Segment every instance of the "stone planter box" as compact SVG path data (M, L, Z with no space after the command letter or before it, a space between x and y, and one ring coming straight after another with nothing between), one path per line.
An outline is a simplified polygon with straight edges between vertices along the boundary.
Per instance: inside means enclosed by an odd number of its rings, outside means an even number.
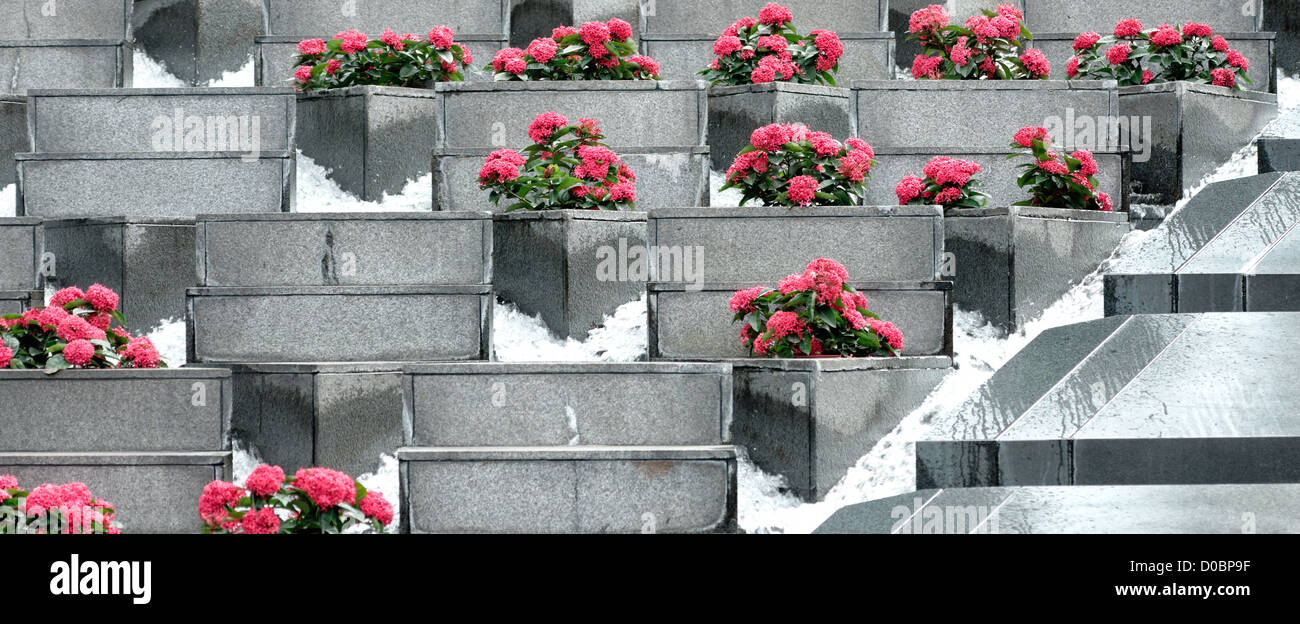
M749 357L739 338L740 326L730 324L733 314L727 305L735 291L755 286L753 282L714 283L696 284L652 282L647 284L648 295L649 353L651 360L705 360ZM952 355L952 335L951 282L930 282L854 282L854 286L867 297L871 310L897 326L905 335L904 354L909 355Z
M885 435L892 431L904 417L916 409L951 369L951 357L925 357L802 359L751 359L731 360L735 378L735 421L732 427L735 444L746 447L750 458L767 472L783 475L796 494L808 501L819 500Z
M81 218L114 216L191 218L199 213L222 212L292 212L295 199L295 156L290 152L265 152L250 160L248 154L233 152L175 152L18 154L18 189L17 214L56 218Z
M45 222L45 246L54 261L46 280L54 287L77 286L83 288L99 283L112 289L121 296L120 309L128 323L126 328L134 334L146 333L166 319L181 320L185 314L185 290L196 283L194 256L195 242L195 224L191 219L132 218L112 217L91 219L49 220Z
M954 258L954 302L963 309L977 311L997 327L1015 332L1040 314L1110 257L1130 227L1127 215L1122 213L1013 206L1008 208L952 209L944 215L945 248Z
M1224 87L1178 82L1153 85L1124 87L1119 90L1121 115L1149 120L1152 129L1150 158L1146 160L1134 157L1132 168L1133 179L1142 183L1144 192L1158 195L1164 204L1173 204L1190 188L1229 159L1236 151L1249 144L1255 137L1277 114L1277 95L1250 91L1233 91Z
M648 212L647 245L660 252L650 256L650 280L660 282L751 282L773 286L788 274L801 272L815 258L831 258L845 265L852 279L866 281L927 281L937 279L944 252L942 211L938 206L831 207L796 208L774 207L656 209ZM780 232L798 245L756 246L736 232L747 231ZM703 259L703 266L687 266L681 260L687 256Z
M459 41L462 33L482 35L493 34L501 38L507 38L509 34L509 0L487 0L471 3L458 2L454 0L367 0L350 7L353 11L342 11L337 0L264 0L267 29L268 34L292 36L318 36L323 33L330 35L351 28L355 28L375 37L385 28L391 28L395 32L410 32L424 34L433 26L445 25L454 30ZM490 55L483 63L491 60Z
M775 123L801 123L815 130L829 133L840 141L856 134L856 121L851 113L851 91L845 88L775 82L755 85L727 86L712 87L709 91L709 114L708 141L712 154L712 168L716 171L726 171L740 151L749 145L752 132L759 127Z
M404 448L398 451L401 468L403 532L418 533L697 533L735 531L736 519L736 449L731 446L677 447L563 447L439 448Z
M337 32L352 27L346 26L336 30L331 30L324 34L297 36L253 36L254 76L254 85L268 87L292 87L294 80L295 62L297 58L297 44L305 39L319 37L327 40ZM494 77L480 69L490 63L495 53L508 45L508 40L500 35L465 35L455 29L455 41L465 46L474 58L474 63L469 67L461 68L466 81L491 81ZM442 21L429 22L427 16L419 21L422 25L415 25L412 30L423 38L430 28L428 24L443 25ZM377 29L362 31L373 37L378 37L384 28L393 28L395 32L405 32L386 22ZM358 1L358 6L368 3Z
M132 39L131 22L134 0L82 0L69 7L54 5L53 15L47 15L49 3L45 0L0 0L0 15L6 16L4 23L0 23L0 41L68 39Z
M492 294L490 285L451 285L443 286L204 288L187 289L187 361L194 363L340 362L460 360L491 359Z
M680 33L668 32L642 35L643 51L661 64L661 77L666 80L700 79L698 72L707 68L714 57L713 44L723 29L741 16L738 12L735 18L718 23L713 34L702 32L699 26ZM834 75L838 85L847 85L849 81L859 79L890 79L894 78L895 44L893 33L877 31L853 32L841 30L833 23L827 27L837 31L846 51L839 61L839 73ZM802 35L812 29L796 9L796 25ZM756 16L761 6L748 15ZM713 8L711 4L701 3L705 7Z
M253 38L265 33L262 0L136 0L132 19L132 29L137 46L165 65L170 73L195 86L200 86L244 67L253 51Z
M40 219L29 217L0 218L0 260L0 291L12 291L35 290L41 288L40 276L41 266L41 259L45 249L44 230Z
M709 179L709 146L688 146L672 148L623 148L610 146L637 175L636 187L637 195L636 209L640 211L655 208L688 205L707 206L710 198ZM438 149L434 151L433 199L434 210L449 211L490 209L496 211L505 209L488 202L488 192L478 186L478 174L486 157L494 148L461 149Z
M978 162L984 170L976 175L983 183L983 191L989 195L988 206L1007 206L1030 198L1029 192L1017 186L1016 180L1021 172L1017 167L1030 160L1026 157L1006 158L1013 153L1009 148L963 147L876 147L878 165L871 171L871 180L867 185L864 203L868 205L883 205L896 204L895 184L907 175L921 175L925 164L937 156L946 156ZM1093 152L1100 170L1097 176L1099 190L1108 194L1112 199L1115 212L1128 212L1130 153L1125 146L1117 149ZM1007 144L1011 142L1009 134Z
M1126 18L1138 18L1146 27L1153 27L1165 22L1182 24L1191 21L1208 24L1216 31L1230 31L1251 32L1258 30L1263 14L1263 0L1203 0L1193 3L1170 0L1150 0L1138 3L1121 0L1093 0L1085 6L1065 0L1011 0L1024 11L1026 25L1037 40L1039 32L1072 32L1076 34L1089 30L1101 33L1110 32L1119 21ZM959 0L960 4L969 6L984 3L991 9L997 2L981 0Z
M1108 120L1120 114L1115 81L1016 80L1010 81L918 80L904 81L858 80L852 82L857 134L877 149L945 145L1006 150L1018 129L1030 125L1067 127L1076 119L1085 117ZM1120 137L1115 142L1080 145L1098 152L1116 148L1129 142ZM1057 131L1053 137L1057 144L1073 148L1074 136L1062 136Z
M1258 173L1266 173L1284 171L1300 171L1300 139L1293 139L1270 137L1262 137L1256 141L1258 152Z
M1250 68L1246 75L1254 82L1247 87L1254 91L1276 93L1275 64L1277 33L1248 31L1236 32L1221 31L1216 28L1215 35L1225 36L1232 48L1239 51L1250 60ZM1041 49L1052 64L1054 77L1065 78L1065 66L1074 54L1073 43L1076 37L1086 29L1067 32L1043 32L1033 31L1034 39L1029 45ZM1183 24L1189 20L1180 12L1172 14L1171 23ZM1108 35L1113 30L1116 21L1096 32ZM1142 21L1147 29L1165 22L1161 21L1150 22Z
M279 213L248 215L199 215L197 232L198 286L222 287L359 286L447 284L490 284L492 280L492 215L484 212L428 213Z
M516 305L526 314L540 316L550 330L559 336L585 340L590 329L602 325L604 318L621 305L639 298L645 287L644 277L631 270L609 274L604 269L622 266L631 249L645 247L645 212L557 210L549 211L501 213L495 216L493 249L494 287L497 295Z
M132 50L130 42L119 39L60 39L31 41L0 41L0 74L8 77L0 83L0 94L24 94L30 88L65 88L74 89L97 88L120 88L130 85L132 80Z
M250 443L265 462L281 466L289 473L303 467L328 466L352 474L362 474L376 470L382 453L392 455L402 444L402 363L369 362L356 364L291 363L287 364L232 364L234 396L232 432L235 439Z
M49 153L185 151L267 153L286 152L294 149L294 92L290 89L251 88L141 89L30 90L28 123L33 152ZM202 124L199 133L190 128L191 123ZM159 142L160 134L167 140Z
M28 291L0 291L0 316L11 314L19 314L32 307L38 307L44 305L44 292L37 290Z
M27 133L26 99L15 95L0 95L0 189L16 183L16 164L13 158L15 154L32 151Z
M704 446L728 443L731 438L732 398L731 366L713 363L471 363L408 365L404 381L407 447L616 446L670 445L675 446Z

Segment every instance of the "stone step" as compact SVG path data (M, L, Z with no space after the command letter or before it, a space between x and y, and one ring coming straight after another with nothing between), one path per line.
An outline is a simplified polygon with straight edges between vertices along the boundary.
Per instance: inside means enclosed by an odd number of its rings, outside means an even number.
M744 17L757 18L766 4L766 0L716 0L707 4L690 0L655 0L652 10L645 11L643 17L645 34L705 33L717 38L727 26ZM787 0L779 4L790 9L795 18L793 23L802 35L817 29L825 29L863 32L884 31L889 7L887 0Z
M731 323L733 315L729 308L730 299L736 291L754 287L754 282L710 283L676 283L652 282L647 284L649 307L649 354L651 360L705 360L749 357L739 338L740 327ZM853 286L868 298L870 310L898 327L905 336L904 355L952 355L952 282L909 282L853 282ZM766 285L775 289L775 282Z
M1211 312L1300 310L1300 234L1296 234L1300 219L1300 173L1270 173L1211 184L1155 230L1140 247L1128 253L1105 274L1105 309L1107 315Z
M216 287L312 286L356 285L363 286L445 284L490 284L492 280L492 215L487 212L420 213L399 212L395 213L292 213L205 215L198 216L198 285Z
M166 319L181 320L185 314L185 290L196 283L195 256L195 223L193 219L108 217L91 219L51 219L44 222L48 284L54 287L77 286L83 288L98 283L114 290L120 297L119 309L127 321L126 328L134 334L146 334Z
M295 198L295 160L293 152L254 153L226 152L175 152L18 154L18 214L54 218L77 218L118 216L191 218L200 213L225 212L292 212Z
M1258 172L1262 174L1280 171L1300 171L1300 139L1293 139L1273 137L1262 137L1257 141L1258 155Z
M37 290L28 291L0 291L0 316L11 314L19 314L30 308L42 306L44 301L44 292Z
M50 153L107 152L254 152L285 152L294 149L295 102L293 89L249 88L169 88L165 89L100 89L66 90L33 89L28 92L30 111L28 122L33 152Z
M64 88L68 89L119 88L130 85L132 81L132 48L130 42L119 39L52 39L29 41L0 41L0 75L7 76L0 84L0 94L25 94L28 89Z
M1246 485L1171 485L971 488L967 489L929 489L842 507L813 532L820 534L1064 534L1205 534L1292 533L1300 531L1300 484Z
M421 364L408 366L404 377L406 446L425 447L718 445L731 441L732 386L731 367L721 363L469 363L465 364Z
M744 14L738 13L725 20L710 19L710 26L697 25L685 31L647 33L642 36L642 50L661 65L660 77L666 80L699 79L698 72L707 69L714 59L713 44L724 29ZM847 85L849 81L859 79L893 79L895 70L895 43L893 33L878 30L864 31L842 30L836 21L820 27L835 30L844 47L844 54L839 60L839 69L833 75L838 85ZM794 23L800 34L807 35L811 30L820 28L802 17L796 9ZM712 9L712 3L700 3L700 6ZM758 16L756 8L749 16Z
M509 35L509 0L491 0L469 3L452 0L366 0L354 3L337 0L264 0L267 34L299 37L328 36L354 27L376 39L385 28L398 33L408 32L423 35L436 26L449 26L458 36L465 34L495 34L504 39Z
M825 132L842 141L851 136L856 136L857 125L852 112L852 91L846 88L850 83L844 80L842 88L777 82L745 85L711 87L709 91L708 141L711 152L712 168L716 171L727 171L741 150L749 146L753 131L760 127L776 123L801 123L816 131Z
M66 39L132 39L131 22L134 0L81 0L71 3L51 2L47 0L0 0L0 14L6 17L0 25L0 41Z
M187 290L188 361L192 363L336 362L474 360L491 358L492 287L488 285L364 286L242 288L192 288Z
M32 487L45 483L81 482L88 486L95 496L114 504L117 521L123 524L122 533L146 534L163 533L197 533L202 526L197 515L198 501L204 487L213 480L233 480L232 453L228 451L212 452L122 453L70 453L0 452L0 474L13 474L23 486Z
M315 37L327 40L338 31L332 31L304 36L258 36L253 38L254 48L254 85L270 87L288 87L293 85L295 68L298 55L297 46L304 39ZM482 67L490 63L496 52L508 45L507 38L497 34L464 34L455 30L455 41L465 46L474 58L474 63L468 67L462 67L462 73L466 81L492 81L492 73L482 71ZM431 26L425 26L411 32L424 38ZM376 39L383 29L391 26L382 27L365 33ZM394 32L407 32L393 27ZM442 25L434 21L433 26Z
M136 0L132 18L132 29L137 46L166 67L168 72L190 84L200 86L223 77L226 72L235 72L244 67L253 50L252 37L264 34L263 4L261 0Z
M0 217L0 291L13 291L36 290L41 288L40 274L42 267L42 257L45 251L45 236L41 220L33 217Z
M27 122L26 101L22 96L0 94L0 190L9 185L16 183L16 166L13 156L18 153L31 152L31 147L28 139L26 126Z
M207 451L228 449L232 399L230 371L223 369L173 368L154 370L132 369L70 369L51 375L42 370L0 370L0 429L5 432L0 442L0 451L71 453L87 452L144 452ZM72 405L94 405L92 425L85 410L57 408Z
M1264 0L1262 23L1261 27L1263 31L1274 32L1278 34L1276 65L1278 69L1293 75L1300 72L1300 7L1289 0Z
M1108 318L1048 330L1032 341L953 413L936 420L931 434L916 443L917 488L1034 485L1117 485L1297 482L1300 470L1292 459L1300 450L1300 421L1290 417L1289 408L1300 396L1287 368L1262 364L1287 360L1297 347L1293 334L1300 325L1300 313L1218 313L1194 315L1144 315Z
M1147 0L1137 3L1126 0L1093 0L1085 4L1064 0L1011 0L1023 9L1026 27L1037 37L1039 32L1072 32L1076 34L1089 30L1104 34L1112 32L1118 22L1127 18L1138 18L1146 28L1153 28L1163 23L1182 24L1190 21L1207 24L1217 31L1244 32L1258 32L1264 13L1262 0L1203 0L1196 2L1184 2L1180 0ZM977 4L984 0L956 0L965 5Z
M736 521L736 448L731 446L564 447L404 448L397 452L401 467L403 531L411 533L698 533L735 531ZM477 486L491 482L491 489Z
M1274 73L1274 62L1277 34L1272 32L1257 32L1252 30L1236 32L1216 30L1215 35L1222 36L1227 39L1232 49L1239 50L1250 62L1250 68L1245 74L1253 83L1244 86L1253 91L1276 93L1277 87ZM1052 32L1041 32L1033 30L1034 39L1028 45L1042 50L1051 63L1053 76L1064 78L1066 65L1074 54L1073 42L1083 30ZM1105 35L1112 32L1117 21L1096 32ZM1153 28L1165 22L1143 22L1144 27ZM1181 26L1189 20L1185 17L1179 17L1177 22L1167 22Z

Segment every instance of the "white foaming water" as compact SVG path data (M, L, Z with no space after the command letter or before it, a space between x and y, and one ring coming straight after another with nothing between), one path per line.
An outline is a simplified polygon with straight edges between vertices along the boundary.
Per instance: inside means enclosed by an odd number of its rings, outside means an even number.
M626 303L616 309L613 315L605 317L603 325L590 331L586 341L578 341L572 338L559 339L549 330L538 316L528 316L519 311L515 304L496 304L493 323L493 345L497 360L505 362L548 361L591 361L630 362L644 359L647 348L647 299L644 294L639 300Z
M243 441L236 439L232 443L233 458L232 463L233 473L231 482L238 484L243 484L252 471L263 462L257 449L253 447L245 445Z
M145 52L137 49L133 53L132 86L136 88L184 88L193 86L169 72L164 63L152 58ZM221 78L210 80L206 87L254 87L254 61L251 54L244 66L235 71L224 72Z
M16 199L17 189L16 184L11 184L4 187L0 188L0 217L12 217L16 216Z
M185 365L187 361L186 342L186 325L185 320L169 319L162 322L147 333L147 337L151 340L168 367L177 368Z
M743 194L739 189L729 189L724 191L720 188L726 184L726 172L711 171L710 176L710 204L714 207L738 207Z
M394 456L383 454L380 466L375 472L363 474L357 478L368 491L381 493L392 506L393 510L393 519L385 528L390 532L395 532L400 525L400 512L399 497L400 493L399 470L399 463Z
M364 201L345 191L336 183L328 177L330 171L298 151L297 156L297 179L296 211L301 212L380 212L431 211L433 206L432 195L432 172L416 180L408 181L402 192L394 197L385 193L380 201Z

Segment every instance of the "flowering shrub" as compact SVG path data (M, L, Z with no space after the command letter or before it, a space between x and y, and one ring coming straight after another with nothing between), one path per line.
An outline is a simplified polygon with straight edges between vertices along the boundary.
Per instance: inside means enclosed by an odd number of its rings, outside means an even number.
M793 25L793 15L789 8L769 2L760 12L758 18L745 17L728 27L714 43L715 58L706 70L698 72L713 85L736 85L780 81L835 85L834 73L838 71L838 62L844 53L844 46L835 32L828 30L813 30L806 36L799 35Z
M499 51L485 70L492 71L496 80L623 80L658 79L660 67L651 57L638 54L632 38L632 27L625 21L615 18L606 22L586 22L579 28L563 26L554 29L550 38L537 38L526 49L508 48Z
M111 503L95 498L85 484L75 482L58 485L44 484L29 492L22 489L14 476L0 474L0 534L121 534L121 524L115 521L115 508Z
M360 482L341 472L327 468L299 469L295 475L287 477L281 467L263 464L254 469L242 486L218 480L206 485L199 500L199 515L204 524L202 532L208 534L290 534L294 533L335 534L370 529L377 533L385 533L385 526L393 521L393 506L377 491L368 491Z
M1145 30L1137 19L1125 19L1118 24L1111 35L1103 36L1093 32L1079 34L1074 43L1075 56L1068 62L1066 70L1070 78L1114 79L1122 86L1175 81L1206 83L1237 89L1241 89L1241 82L1252 83L1246 76L1250 61L1239 52L1232 49L1223 37L1214 35L1210 26L1189 21L1181 27L1164 24L1154 29Z
M614 152L600 143L604 137L596 120L583 118L573 126L566 117L553 112L540 114L530 125L529 134L534 143L523 150L524 154L508 149L497 149L487 157L479 175L480 188L491 189L489 199L496 205L508 202L505 212L521 209L534 210L579 209L632 210L636 199L635 174Z
M114 292L98 283L84 291L74 286L57 291L45 308L33 308L21 314L9 314L0 319L0 368L23 369L42 368L52 372L73 367L84 368L166 368L165 363L148 337L133 337L121 326L124 322L118 309L119 296Z
M963 26L949 25L950 17L941 5L932 5L914 12L909 19L909 40L920 41L925 53L915 56L912 68L913 78L920 79L1044 79L1050 75L1050 63L1039 49L1024 49L1021 39L1032 40L1032 36L1023 24L1023 13L1013 5L1003 3L995 11L983 10L983 14L970 17Z
M371 40L363 33L353 30L338 33L332 40L310 39L299 42L294 80L300 90L310 90L365 85L396 86L421 86L431 82L463 81L462 68L472 64L473 58L468 49L453 40L453 31L443 25L429 31L424 40L415 34L398 34L386 29L378 40Z
M1020 168L1025 170L1016 181L1019 187L1028 189L1032 196L1030 200L1022 201L1014 205L1020 205L1106 211L1112 211L1112 199L1105 193L1096 190L1098 167L1091 152L1087 150L1078 150L1067 156L1052 150L1050 136L1043 127L1024 127L1017 132L1011 145L1018 153L1029 157L1033 162L1021 164Z
M766 206L855 205L863 194L870 170L876 164L873 147L857 137L848 138L843 145L826 132L815 132L800 124L773 124L756 129L751 135L751 144L741 151L727 172L727 181L721 190L736 188L742 189L741 206L753 199L761 200Z
M923 168L923 178L912 175L905 176L896 186L895 190L900 205L942 205L945 210L951 208L976 208L984 206L987 201L987 195L978 190L983 184L973 176L982 171L982 167L975 162L940 156L930 160Z
M784 357L835 355L845 357L900 354L903 348L903 334L891 323L883 321L869 310L866 298L852 287L845 267L831 259L817 259L808 264L804 273L786 276L775 290L761 286L736 292L730 302L734 323L744 321L740 337L751 356Z

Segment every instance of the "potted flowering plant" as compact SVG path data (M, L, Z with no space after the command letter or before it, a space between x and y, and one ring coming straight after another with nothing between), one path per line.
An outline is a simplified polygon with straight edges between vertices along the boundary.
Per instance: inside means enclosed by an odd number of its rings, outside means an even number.
M843 145L828 133L812 131L802 124L783 123L765 126L752 131L749 145L740 151L727 173L727 181L721 190L740 189L742 193L741 206L755 199L768 206L855 205L861 198L872 167L876 164L874 150L867 142L855 137L848 138Z
M536 38L525 49L507 48L498 52L485 70L493 72L494 80L658 80L659 66L651 57L638 54L631 25L622 19L614 18L606 22L585 22L580 28L561 26L554 29L551 37Z
M198 512L203 523L202 534L334 534L358 532L386 533L386 526L392 523L394 514L392 506L379 491L368 491L363 484L344 473L332 469L319 467L300 469L292 476L287 476L281 467L263 464L252 470L243 487L233 483L217 480L206 485L199 500Z
M461 69L470 65L474 59L465 46L454 41L453 31L444 25L430 30L424 39L415 34L398 34L386 29L378 39L372 40L365 34L354 29L338 33L332 40L308 39L299 43L294 76L296 86L303 91L367 85L379 86L420 87L437 82L460 81L464 79Z
M713 85L735 85L756 84L780 81L834 86L840 58L844 55L844 46L835 32L821 29L811 31L808 35L799 35L793 24L794 15L790 9L775 3L768 3L760 12L757 18L745 17L726 28L713 45L714 59L707 69L697 72Z
M972 161L940 156L930 160L923 169L923 178L913 175L906 176L896 185L895 190L900 205L919 205L936 204L942 206L945 210L953 208L976 208L984 206L987 202L988 196L979 190L983 184L973 176L983 170L980 165Z
M114 291L95 283L84 292L76 287L65 288L54 294L48 306L32 308L22 314L6 314L0 322L0 368L21 369L44 369L49 372L72 368L166 368L165 363L148 337L133 337L122 327L123 319L117 308L120 299Z
M77 481L60 485L44 484L30 491L23 490L14 475L0 474L0 534L121 534L122 524L114 519L116 512L112 503L96 498L87 486Z
M925 52L916 56L911 67L914 79L1010 80L1027 79L1045 79L1050 73L1050 63L1039 49L1025 49L1021 39L1032 40L1032 36L1023 24L1024 14L1013 5L1005 3L998 6L996 11L982 10L983 14L970 17L963 26L949 25L950 17L941 5L932 5L914 12L909 19L909 40L919 41Z
M1029 189L1031 197L1014 205L1053 207L1081 210L1099 210L1107 212L1112 210L1112 199L1105 193L1097 190L1098 165L1090 151L1081 149L1066 155L1051 148L1051 138L1046 129L1039 127L1025 127L1016 133L1011 147L1018 150L1018 155L1030 157L1031 161L1020 166L1024 171L1017 180L1018 187Z
M1103 36L1091 31L1080 34L1073 43L1075 54L1067 64L1066 71L1070 78L1078 77L1116 80L1120 86L1126 86L1178 81L1216 85L1241 90L1241 83L1252 84L1246 74L1250 65L1249 60L1237 50L1232 49L1224 37L1214 35L1210 26L1189 21L1181 27L1165 23L1154 29L1144 29L1139 20L1130 18L1120 21L1111 35Z

